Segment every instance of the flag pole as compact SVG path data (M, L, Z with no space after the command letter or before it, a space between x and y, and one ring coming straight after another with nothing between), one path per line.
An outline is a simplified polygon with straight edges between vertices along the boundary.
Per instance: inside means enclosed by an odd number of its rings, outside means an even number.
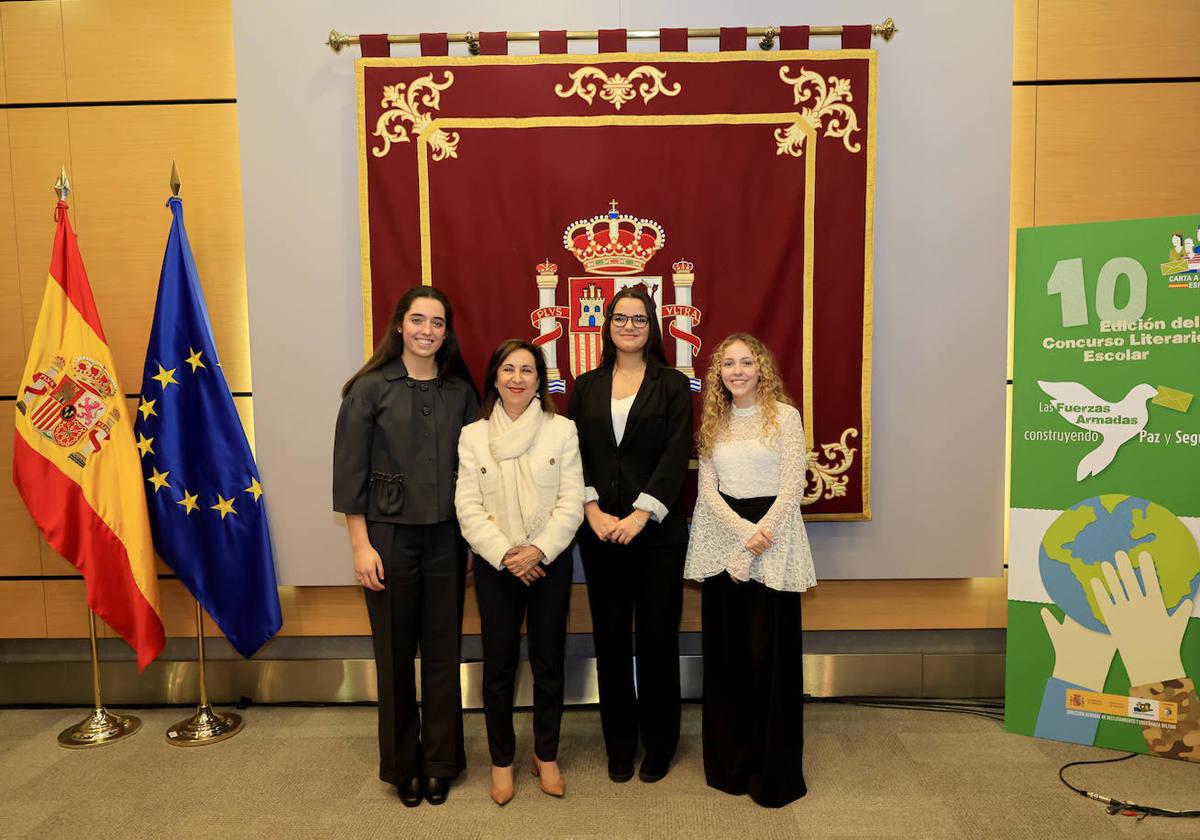
M114 714L105 709L102 703L95 615L89 607L88 613L93 685L94 709L81 723L63 730L58 736L58 743L63 747L73 749L95 747L122 740L136 733L141 728L141 720L135 716ZM71 186L64 165L53 188L60 200L65 202L71 190Z
M62 731L58 737L58 742L63 748L76 749L100 746L122 740L135 734L141 728L141 720L135 716L114 714L105 709L102 703L95 616L94 612L88 610L92 667L94 708L90 715L78 724Z
M208 699L206 683L203 620L201 604L196 600L196 614L200 694L199 704L194 715L171 726L166 733L166 742L178 746L200 746L215 743L229 738L238 733L244 726L244 719L236 712L220 713L214 711Z
M223 713L214 712L208 698L206 682L203 618L201 603L196 600L196 616L200 693L199 704L194 715L171 726L166 733L166 742L178 746L200 746L215 743L229 738L241 731L244 725L242 717L235 712ZM176 163L173 159L169 183L172 197L178 198L182 185Z

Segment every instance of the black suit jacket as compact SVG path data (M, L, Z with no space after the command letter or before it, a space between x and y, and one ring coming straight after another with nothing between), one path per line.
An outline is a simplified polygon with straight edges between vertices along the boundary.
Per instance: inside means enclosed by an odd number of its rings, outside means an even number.
M621 444L617 446L611 422L612 367L602 368L585 373L576 380L568 408L568 416L577 424L585 484L596 489L602 511L621 517L631 514L636 498L643 492L660 501L670 512L660 524L651 520L633 543L650 546L686 543L688 537L686 519L680 500L692 447L693 404L688 378L675 369L650 362L633 403ZM580 541L597 541L586 519L579 531Z
M400 524L432 524L455 519L454 487L457 471L457 446L461 428L477 419L479 402L472 386L457 378L420 381L409 378L401 357L360 376L342 402L337 421L333 457L333 510L348 514L362 514L372 521Z

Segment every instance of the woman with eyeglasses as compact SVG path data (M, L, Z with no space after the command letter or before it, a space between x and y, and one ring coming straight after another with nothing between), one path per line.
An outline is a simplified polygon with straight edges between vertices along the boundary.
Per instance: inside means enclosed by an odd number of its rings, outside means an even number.
M602 726L612 782L631 780L639 738L646 751L638 772L642 782L656 782L667 774L680 737L680 697L678 628L682 605L682 576L688 533L680 498L691 450L692 400L688 378L667 365L655 302L642 284L621 289L608 304L603 325L600 367L577 378L567 412L578 428L585 486L585 521L578 534L592 617Z

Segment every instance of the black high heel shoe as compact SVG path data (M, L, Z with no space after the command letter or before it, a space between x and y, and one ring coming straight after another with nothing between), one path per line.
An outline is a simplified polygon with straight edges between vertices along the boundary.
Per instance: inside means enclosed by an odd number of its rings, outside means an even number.
M425 798L432 805L440 805L446 802L448 796L449 784L449 779L438 777L428 777L425 781Z
M422 802L424 791L419 777L414 777L396 786L399 797L403 804L407 807L415 807Z

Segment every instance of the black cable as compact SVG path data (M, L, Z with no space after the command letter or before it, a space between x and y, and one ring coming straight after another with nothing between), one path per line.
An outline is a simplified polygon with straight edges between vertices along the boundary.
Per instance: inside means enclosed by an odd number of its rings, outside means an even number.
M1105 804L1109 815L1119 814L1137 817L1139 821L1148 816L1156 816L1177 818L1200 817L1200 810L1179 810L1165 809L1112 798L1076 787L1066 780L1065 771L1069 768L1076 766L1105 764L1125 761L1139 756L1139 753L1130 753L1120 757L1108 759L1075 761L1064 765L1059 771L1060 781L1071 790L1080 795Z
M806 697L805 702L833 703L894 710L937 711L972 715L1003 723L1004 701L982 700L967 701L949 700L926 701L901 698L847 697L814 698ZM1103 804L1110 815L1123 815L1136 817L1139 821L1151 816L1178 818L1189 818L1200 817L1200 810L1174 810L1117 799L1079 788L1067 781L1064 771L1075 766L1104 764L1126 761L1142 754L1130 753L1117 758L1075 761L1062 766L1059 771L1060 781L1075 793Z

